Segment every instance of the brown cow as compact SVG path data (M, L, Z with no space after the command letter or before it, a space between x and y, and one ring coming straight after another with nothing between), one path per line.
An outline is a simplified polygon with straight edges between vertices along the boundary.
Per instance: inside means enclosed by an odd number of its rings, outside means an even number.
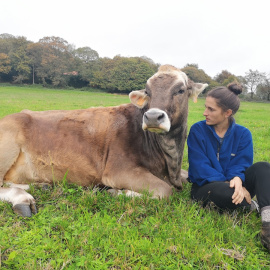
M129 96L132 104L128 104L106 108L100 107L81 110L32 112L28 110L7 116L0 120L0 187L4 181L17 184L40 183L46 183L51 184L55 179L60 180L67 172L67 179L70 183L74 183L85 186L103 185L118 190L131 190L139 193L146 189L155 197L167 197L171 195L174 187L182 188L181 173L181 165L187 130L188 102L188 97L196 97L208 85L191 82L184 73L172 66L164 65L147 81L145 90L131 92ZM35 202L32 196L22 189L18 188L0 188L0 199L11 202L15 211L24 216L31 216L31 211L35 212Z

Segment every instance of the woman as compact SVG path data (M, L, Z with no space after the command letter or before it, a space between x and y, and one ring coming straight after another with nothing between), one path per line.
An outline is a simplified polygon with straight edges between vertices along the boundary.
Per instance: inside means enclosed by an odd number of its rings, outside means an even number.
M192 199L203 202L204 206L211 201L218 207L222 209L235 209L241 207L251 207L251 198L256 195L261 213L262 222L261 239L264 246L270 251L270 164L266 162L259 162L252 165L253 161L253 150L252 137L250 131L246 128L235 123L233 116L238 110L240 105L240 101L238 95L242 92L242 88L239 84L233 83L225 87L219 87L208 92L205 103L205 108L204 115L206 119L195 124L191 127L187 142L188 146L189 170L189 178L192 183L191 195Z

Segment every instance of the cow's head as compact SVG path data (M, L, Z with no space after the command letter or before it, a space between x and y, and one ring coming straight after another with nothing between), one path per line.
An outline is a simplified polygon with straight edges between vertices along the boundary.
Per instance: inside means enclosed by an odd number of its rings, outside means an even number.
M209 84L195 83L188 79L187 75L181 71L181 70L169 65L164 65L159 68L158 72L148 79L145 89L131 92L129 95L131 102L136 106L140 108L145 108L146 112L144 113L142 127L143 129L158 133L168 133L173 126L177 126L182 119L186 119L188 108L188 97L193 98L194 102L197 102L197 97Z

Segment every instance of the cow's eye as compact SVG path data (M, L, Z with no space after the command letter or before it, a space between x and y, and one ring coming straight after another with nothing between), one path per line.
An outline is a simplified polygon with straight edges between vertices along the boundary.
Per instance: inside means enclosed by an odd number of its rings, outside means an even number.
M146 90L145 89L145 94L148 96L150 96L149 92Z
M180 89L178 92L178 94L183 94L184 92L184 90Z
M186 89L185 90L185 86L181 85L179 85L175 87L173 93L174 91L174 95L184 94L182 93L184 93Z

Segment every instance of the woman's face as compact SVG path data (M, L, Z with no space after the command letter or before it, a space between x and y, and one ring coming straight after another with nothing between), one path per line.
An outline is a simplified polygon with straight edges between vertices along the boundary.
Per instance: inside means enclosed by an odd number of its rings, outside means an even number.
M207 125L214 125L214 126L222 124L228 123L228 119L231 114L231 110L224 112L222 108L217 105L216 100L215 98L208 96L207 98L206 96L205 106L205 110L203 114L205 116Z

